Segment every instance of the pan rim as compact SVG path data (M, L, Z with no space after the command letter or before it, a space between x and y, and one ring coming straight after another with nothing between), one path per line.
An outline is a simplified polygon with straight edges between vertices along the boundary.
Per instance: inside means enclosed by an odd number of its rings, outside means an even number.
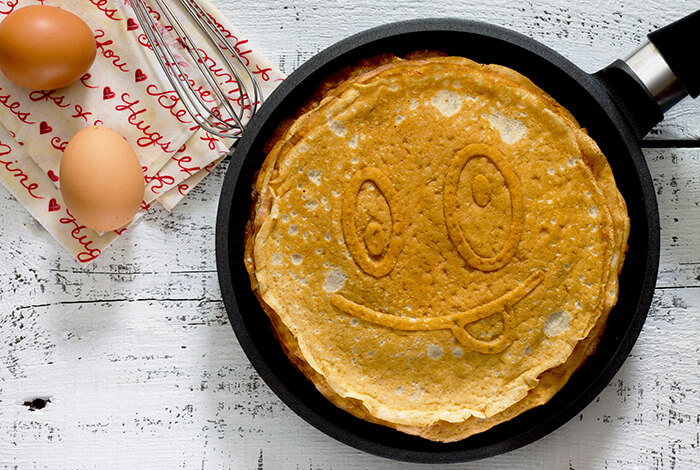
M615 107L611 99L594 77L584 72L558 53L533 39L508 29L477 21L452 18L428 18L387 24L358 33L327 48L299 67L270 95L251 122L233 154L222 188L217 215L216 232L216 258L222 296L232 327L245 353L263 379L279 398L298 415L324 433L348 445L372 454L397 460L426 463L464 462L504 453L526 445L550 433L567 422L598 396L620 368L633 346L640 332L650 306L658 269L659 242L658 210L650 174L637 140L630 126ZM445 444L442 451L428 451L387 446L364 436L357 436L322 417L291 392L286 384L267 363L245 323L244 316L239 309L234 278L232 269L236 263L231 257L231 209L240 175L249 153L278 107L306 80L328 65L359 49L390 38L408 34L433 33L437 31L476 34L524 49L561 70L581 85L615 124L617 132L629 151L641 186L647 230L647 258L644 267L643 285L652 287L639 292L632 320L621 336L619 343L606 362L604 370L579 393L575 401L561 405L557 414L541 421L527 431L501 442L473 448Z

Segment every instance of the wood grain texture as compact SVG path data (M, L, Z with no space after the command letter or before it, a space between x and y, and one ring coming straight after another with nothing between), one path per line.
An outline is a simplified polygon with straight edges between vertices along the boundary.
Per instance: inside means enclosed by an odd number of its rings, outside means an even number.
M163 210L150 213L88 268L80 268L4 189L0 188L0 401L0 469L311 469L315 470L423 468L427 466L401 464L362 453L328 438L293 414L263 383L237 344L221 301L215 267L214 230L218 196L225 170L225 163L170 214ZM638 342L619 373L601 395L577 417L548 436L524 448L484 461L440 468L673 469L700 468L700 319L700 148L674 148L692 144L700 134L700 105L689 101L672 110L650 138L664 139L663 147L645 150L657 191L662 229L661 269L652 308ZM551 46L590 72L631 51L648 31L694 10L699 5L680 0L642 2L477 0L466 2L406 0L399 8L374 0L316 3L300 1L217 1L228 17L288 73L316 52L353 33L393 20L435 16L479 19L516 29Z
M436 0L429 2L418 0L405 0L398 7L390 2L385 3L374 0L330 1L316 3L303 0L276 2L263 2L254 0L218 1L223 12L237 24L235 19L243 15L245 19L240 26L272 61L278 64L283 71L290 73L311 56L340 40L360 31L394 21L433 17L451 17L482 21L506 27L538 40L566 57L585 71L592 73L604 67L616 59L625 57L635 50L648 33L697 10L700 6L696 1L679 0L619 1L585 0L570 1L564 0L482 0L462 1ZM661 124L649 134L650 139L683 139L700 137L700 114L690 100L686 100L672 109Z

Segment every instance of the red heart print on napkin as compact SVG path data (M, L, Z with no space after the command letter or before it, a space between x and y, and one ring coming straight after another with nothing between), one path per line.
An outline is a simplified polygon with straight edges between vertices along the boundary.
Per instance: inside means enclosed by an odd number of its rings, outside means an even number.
M129 18L127 21L127 31L131 31L136 29L139 27L135 20L133 18Z
M51 181L56 182L60 179L59 178L52 170L48 170L47 174Z
M49 203L48 209L50 213L51 212L57 211L61 209L61 207L58 203L55 198L52 198Z
M40 133L41 135L49 133L53 130L51 126L45 121L42 121L40 124Z
M135 81L138 82L145 80L148 78L146 74L140 69L137 69L135 73Z
M115 97L115 93L113 92L109 86L108 86L104 88L103 93L103 99L106 100L110 99Z

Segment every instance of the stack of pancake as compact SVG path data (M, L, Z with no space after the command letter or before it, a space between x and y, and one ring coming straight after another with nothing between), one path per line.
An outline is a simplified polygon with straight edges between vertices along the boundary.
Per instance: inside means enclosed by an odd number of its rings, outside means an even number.
M435 441L456 441L485 430L549 400L594 350L616 298L629 227L626 208L604 155L568 111L521 74L499 65L482 65L460 57L431 57L418 59L392 59L342 80L283 128L277 136L254 185L255 202L246 239L246 264L253 288L289 358L331 402L356 416Z

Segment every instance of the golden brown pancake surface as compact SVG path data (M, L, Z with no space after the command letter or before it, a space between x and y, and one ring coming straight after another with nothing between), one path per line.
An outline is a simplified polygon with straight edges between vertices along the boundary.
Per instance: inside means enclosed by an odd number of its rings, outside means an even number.
M443 58L395 62L343 83L314 109L297 120L271 151L255 184L260 194L254 215L254 230L248 240L246 262L255 289L290 357L331 401L356 415L435 440L458 440L548 401L593 349L617 293L617 280L629 229L624 206L604 157L567 111L518 73L496 66L481 66L463 58Z

